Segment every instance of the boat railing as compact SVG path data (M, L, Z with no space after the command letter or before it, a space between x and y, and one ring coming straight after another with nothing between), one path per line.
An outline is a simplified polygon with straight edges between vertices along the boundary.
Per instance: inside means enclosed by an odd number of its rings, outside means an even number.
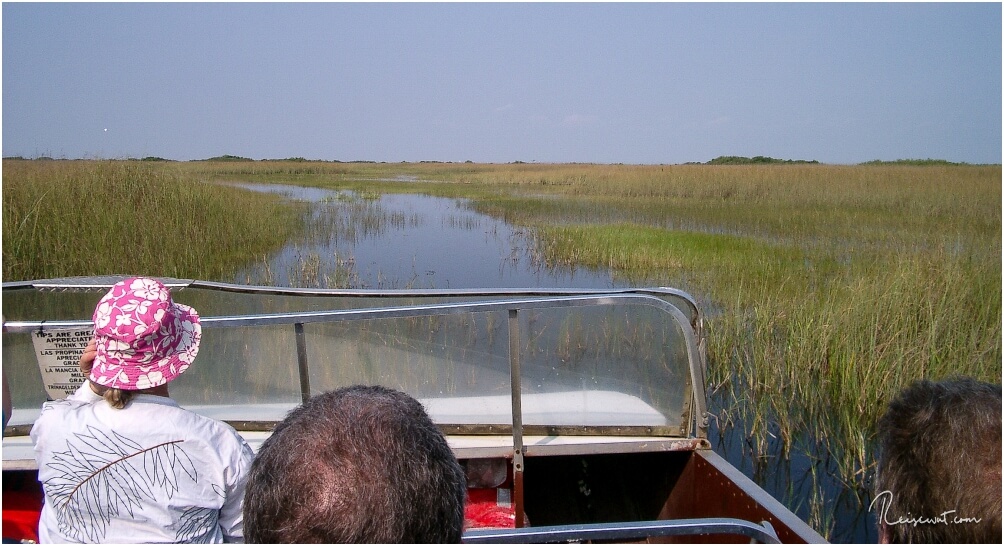
M685 519L626 522L511 528L499 528L468 530L463 534L462 542L468 544L501 544L556 543L602 541L625 542L657 537L673 537L699 535L737 535L747 537L754 543L777 544L782 543L770 523L765 520L759 524L746 520L731 518L694 518Z

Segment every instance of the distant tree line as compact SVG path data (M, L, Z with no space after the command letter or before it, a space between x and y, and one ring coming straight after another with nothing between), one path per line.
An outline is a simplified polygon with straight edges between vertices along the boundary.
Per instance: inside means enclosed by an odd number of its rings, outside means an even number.
M874 160L860 164L863 165L899 165L922 166L950 166L967 165L967 163L950 162L950 161L939 159L929 159L900 159L892 161Z
M761 164L818 164L818 160L793 160L789 159L785 160L764 156L745 157L743 156L720 156L705 163L706 165L738 165Z
M203 161L244 162L251 162L255 160L245 157L233 155L226 154L226 155L217 156L201 160L194 160L197 161Z
M818 160L803 160L779 159L766 156L747 157L743 156L720 156L704 163L696 162L683 163L687 165L751 165L774 164L819 164ZM379 163L371 160L359 160L351 161L308 159L301 157L291 157L280 159L266 159L258 160L241 156L227 154L209 158L190 160L196 162L305 162L328 163ZM941 159L929 159L920 159L874 160L858 164L872 166L888 165L909 166L963 166L971 164L963 162L953 162ZM47 161L54 160L51 156L42 155L34 158L19 156L5 156L4 160ZM166 162L175 161L156 156L147 156L138 160L149 162ZM452 161L420 161L417 163L455 163ZM510 163L518 165L528 163L523 161L517 160ZM126 160L137 160L134 158L126 158ZM468 160L463 163L474 163Z

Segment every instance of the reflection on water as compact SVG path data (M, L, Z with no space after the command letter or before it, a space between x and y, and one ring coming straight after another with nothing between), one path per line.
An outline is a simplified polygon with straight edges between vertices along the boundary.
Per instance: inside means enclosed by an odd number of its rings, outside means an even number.
M623 288L627 283L615 281L608 272L583 269L545 268L535 259L522 232L500 220L468 210L465 200L439 198L422 195L394 194L368 196L324 189L250 183L239 186L257 191L271 192L314 204L306 237L288 244L283 250L240 273L234 280L241 283L332 288L515 288L538 287L561 288Z
M794 440L796 445L785 447L777 429L768 435L767 446L755 449L748 439L748 428L741 421L720 429L717 419L711 419L708 437L713 449L832 542L839 543L874 543L878 540L875 515L867 510L872 499L870 493L846 482L841 475L836 458L827 442L816 442L810 433ZM709 408L720 408L727 404L726 397L733 396L724 389L709 399Z

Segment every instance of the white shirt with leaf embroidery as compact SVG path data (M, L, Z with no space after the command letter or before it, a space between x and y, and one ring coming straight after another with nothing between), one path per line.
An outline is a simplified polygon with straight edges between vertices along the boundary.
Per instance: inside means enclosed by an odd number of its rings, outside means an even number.
M172 398L138 393L124 409L114 409L85 384L69 398L45 403L31 433L45 498L39 525L39 542L99 542L103 543L180 542L218 543L243 541L242 500L254 452L231 426L180 408Z

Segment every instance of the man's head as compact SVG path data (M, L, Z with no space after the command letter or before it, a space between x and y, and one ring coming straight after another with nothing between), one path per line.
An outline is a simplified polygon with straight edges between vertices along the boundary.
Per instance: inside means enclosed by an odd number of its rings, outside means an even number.
M1001 536L1002 437L1001 433L1002 387L965 379L952 379L937 383L924 380L915 382L891 402L886 413L878 423L879 454L876 481L876 495L884 497L889 511L879 514L879 534L882 542L998 542Z
M245 537L248 543L413 543L460 542L466 489L464 473L444 438L417 400L401 392L375 386L354 386L315 396L288 414L263 444L253 464L244 499Z

